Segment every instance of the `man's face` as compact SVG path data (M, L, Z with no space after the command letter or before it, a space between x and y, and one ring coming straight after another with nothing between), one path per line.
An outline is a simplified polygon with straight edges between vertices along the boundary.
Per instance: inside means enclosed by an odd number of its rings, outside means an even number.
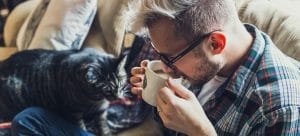
M202 44L196 47L196 48L189 52L173 64L177 69L173 70L167 66L168 65L163 64L163 69L166 73L179 75L183 76L187 79L193 84L197 84L202 85L215 76L220 69L220 65L209 60L205 52L202 48ZM165 19L161 19L149 27L149 31L152 42L155 49L160 53L172 58L185 49L189 46L190 41L186 41L184 38L179 36L175 31L175 25L169 20Z

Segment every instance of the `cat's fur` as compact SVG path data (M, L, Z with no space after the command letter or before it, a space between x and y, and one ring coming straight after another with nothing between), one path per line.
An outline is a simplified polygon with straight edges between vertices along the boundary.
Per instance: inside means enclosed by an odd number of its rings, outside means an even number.
M0 62L0 117L5 121L11 121L15 115L26 108L32 106L39 106L51 110L60 114L67 119L74 122L85 120L90 128L93 127L101 128L101 116L105 110L104 104L105 99L112 100L117 99L118 82L117 71L117 67L120 60L106 54L97 52L92 49L60 51L56 51L38 49L19 52L2 62ZM101 130L91 130L98 135L102 135L103 131ZM94 124L90 122L94 120Z

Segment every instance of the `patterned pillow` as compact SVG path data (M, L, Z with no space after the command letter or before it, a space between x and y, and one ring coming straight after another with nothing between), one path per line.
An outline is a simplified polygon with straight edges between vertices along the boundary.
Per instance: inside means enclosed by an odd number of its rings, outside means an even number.
M74 0L70 1L66 0L40 0L38 6L34 9L25 22L19 32L17 38L17 46L19 50L39 48L60 50L69 49L79 49L88 33L89 29L91 25L97 9L97 0L90 0L86 1L78 0Z

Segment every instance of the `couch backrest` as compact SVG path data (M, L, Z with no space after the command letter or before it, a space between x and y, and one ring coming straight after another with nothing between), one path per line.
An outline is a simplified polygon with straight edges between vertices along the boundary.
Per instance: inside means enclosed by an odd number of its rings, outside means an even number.
M260 29L268 34L271 38L275 44L280 49L287 55L296 59L300 61L300 14L296 14L300 12L299 4L300 6L300 1L292 0L284 0L286 1L278 0L235 0L237 8L241 21L246 23L250 23L256 25Z

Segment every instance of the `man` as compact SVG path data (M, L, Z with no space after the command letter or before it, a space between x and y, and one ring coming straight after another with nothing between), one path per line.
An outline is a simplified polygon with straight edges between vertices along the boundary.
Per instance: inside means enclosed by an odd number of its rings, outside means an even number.
M167 87L161 88L156 99L157 103L157 113L162 121L163 125L171 130L165 129L165 135L174 135L180 133L186 134L191 136L208 135L297 135L300 131L300 121L299 117L300 109L300 70L300 63L286 56L274 45L269 37L254 26L249 24L242 24L238 17L233 1L229 0L193 0L189 1L183 0L142 0L134 3L138 10L133 17L133 28L136 30L144 30L145 35L149 35L153 47L161 57L163 70L167 73L181 75L192 83L192 89L188 89L181 85L173 83L172 78L169 78L166 83ZM142 61L140 67L134 67L131 72L133 76L129 79L133 86L132 93L140 95L143 89L142 84L145 68L148 61Z

